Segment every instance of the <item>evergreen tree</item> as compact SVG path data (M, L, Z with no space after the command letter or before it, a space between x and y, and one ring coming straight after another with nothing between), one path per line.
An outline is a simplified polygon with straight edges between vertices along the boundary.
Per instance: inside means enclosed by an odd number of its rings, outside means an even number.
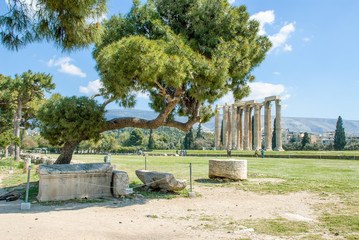
M272 137L272 149L275 149L276 145L276 117L274 120L273 132Z
M191 145L192 145L194 139L193 135L193 131L192 126L189 131L186 135L184 139L184 148L187 149L191 149Z
M155 147L155 141L152 134L153 130L151 129L150 128L149 140L148 145L148 149L154 149Z
M140 129L134 128L136 129L133 129L130 135L130 138L128 139L127 146L138 146L142 144L144 138L142 130Z
M198 125L196 136L196 140L197 139L203 138L203 134L201 124L200 122Z
M306 145L310 143L310 139L308 134L309 133L305 132L301 142L302 150L303 150Z
M337 150L343 150L346 144L345 133L345 131L343 127L343 122L341 116L339 116L337 121L335 133L334 140L334 149Z

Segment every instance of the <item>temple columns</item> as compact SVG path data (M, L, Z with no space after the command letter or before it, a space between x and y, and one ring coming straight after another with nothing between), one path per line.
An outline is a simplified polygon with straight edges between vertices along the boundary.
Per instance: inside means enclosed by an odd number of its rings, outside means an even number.
M282 100L279 99L275 100L276 108L276 146L274 150L277 151L284 151L282 147L282 135L281 118L281 101Z

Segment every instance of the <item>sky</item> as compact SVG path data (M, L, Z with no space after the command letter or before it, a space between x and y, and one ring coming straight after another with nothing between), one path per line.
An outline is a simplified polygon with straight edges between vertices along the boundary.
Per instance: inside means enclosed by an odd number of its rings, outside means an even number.
M266 97L274 95L282 96L282 117L331 118L336 119L339 115L346 120L359 120L359 0L228 0L234 6L245 5L251 17L259 21L261 29L259 34L267 35L273 43L273 47L259 67L252 72L256 79L251 85L251 95L244 100L256 100L260 103ZM92 47L67 53L63 52L52 43L41 42L30 44L17 52L8 50L0 45L0 74L11 76L27 71L51 73L57 88L52 93L59 93L65 96L92 96L101 85L100 78L95 68L95 61L91 55ZM132 0L111 0L109 4L109 12L105 17L120 13L124 14L128 12L132 4ZM138 94L136 109L149 110L147 96L143 94ZM234 101L231 93L217 101L217 105ZM0 15L7 10L6 0L0 0ZM107 108L119 108L113 103Z

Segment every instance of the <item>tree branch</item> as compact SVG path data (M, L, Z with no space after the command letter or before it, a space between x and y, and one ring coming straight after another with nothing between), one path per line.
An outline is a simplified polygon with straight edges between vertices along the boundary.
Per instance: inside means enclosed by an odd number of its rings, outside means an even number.
M134 117L130 117L113 119L109 121L107 121L105 127L101 131L101 132L118 129L127 127L131 127L149 129L155 129L161 126L168 126L175 127L186 132L193 124L199 121L199 119L197 120L197 116L193 117L185 124L175 121L171 120L167 120L168 115L172 112L176 105L179 103L181 95L184 93L180 88L177 88L175 92L174 96L170 102L168 103L166 107L155 119L151 120L142 119Z

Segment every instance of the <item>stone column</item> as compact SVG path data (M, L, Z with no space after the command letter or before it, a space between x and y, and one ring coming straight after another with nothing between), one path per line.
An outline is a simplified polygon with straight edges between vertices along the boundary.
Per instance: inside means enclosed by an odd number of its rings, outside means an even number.
M261 149L262 147L262 135L261 120L261 109L263 105L261 105L263 104L259 105L258 114L258 148Z
M244 121L243 119L244 126L243 143L243 149L246 150L250 150L249 145L249 117L250 119L249 110L249 106L245 106L244 109Z
M272 149L272 139L271 120L271 103L270 101L266 101L264 107L264 149L267 151L271 151Z
M232 137L231 142L232 140L231 149L237 149L237 105L236 107L233 103L232 108L232 120L231 131Z
M249 109L249 119L248 117L249 125L249 142L248 147L249 145L249 150L252 150L253 146L252 142L253 144L252 137L253 137L252 134L252 112L253 108L252 105Z
M259 150L258 142L258 138L259 134L258 135L259 128L258 123L260 122L258 121L259 115L258 117L259 110L259 106L260 105L256 104L254 106L254 111L253 128L253 150Z
M220 122L219 109L217 104L216 108L215 113L216 111L215 122L215 150L219 150L220 148Z
M278 99L274 102L276 102L276 144L275 151L284 151L282 147L282 135L281 118L281 101L282 100Z
M223 108L223 124L222 122L223 130L223 148L226 149L227 149L227 138L228 134L227 127L228 126L227 119L228 116L227 111L228 108L226 104Z
M237 150L243 150L243 118L243 108L239 107L237 113Z
M232 106L228 106L227 115L228 113L227 122L228 123L227 130L227 145L226 149L231 149L232 139L232 128L231 130L232 122Z

